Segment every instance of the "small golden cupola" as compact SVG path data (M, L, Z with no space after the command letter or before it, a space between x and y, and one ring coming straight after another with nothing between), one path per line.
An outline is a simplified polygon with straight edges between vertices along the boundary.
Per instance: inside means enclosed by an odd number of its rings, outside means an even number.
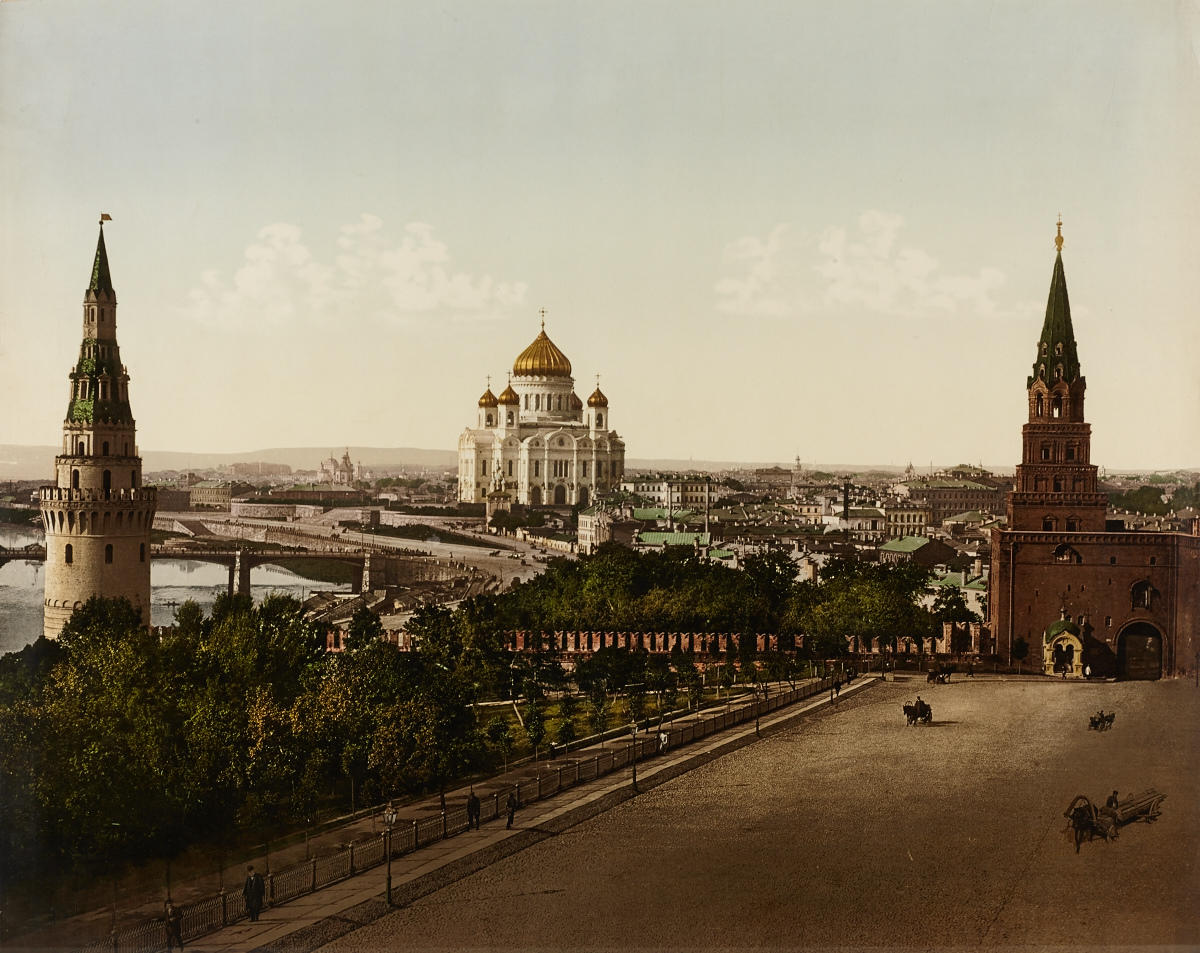
M509 383L496 400L499 405L520 405L520 399Z
M609 402L598 386L588 399L587 404L590 407L607 407Z
M543 315L542 327L537 337L516 359L513 366L513 374L518 376L533 377L570 377L572 369L569 359L549 338L545 332Z
M489 386L483 395L479 398L478 405L481 408L495 408L498 404L498 399L492 392Z

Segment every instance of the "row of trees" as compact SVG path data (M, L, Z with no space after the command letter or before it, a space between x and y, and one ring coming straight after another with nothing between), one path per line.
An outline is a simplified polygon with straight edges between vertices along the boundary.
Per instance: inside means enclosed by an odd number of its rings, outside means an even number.
M379 639L380 621L364 609L352 621L344 653L324 652L324 631L307 622L296 599L273 595L256 607L245 597L221 597L207 618L194 603L179 607L175 629L160 636L142 627L135 611L124 601L91 600L74 615L57 642L42 641L0 659L0 872L21 877L42 862L53 869L168 856L194 841L222 842L241 827L262 832L307 822L330 800L346 807L415 790L444 791L452 779L508 761L516 741L509 718L483 716L480 700L512 698L531 748L574 740L578 721L595 731L608 727L619 695L635 718L652 698L662 707L699 698L702 661L726 687L737 678L777 680L796 676L794 655L778 652L756 660L753 637L742 638L733 655L697 659L677 651L668 657L607 649L579 662L570 681L554 651L513 654L506 648L510 631L649 629L695 631L805 635L806 651L820 659L842 653L851 644L928 632L939 618L914 604L927 579L921 571L833 562L821 584L795 582L791 561L776 555L751 558L743 571L705 563L689 553L642 555L610 546L583 560L552 562L545 574L500 594L467 600L459 609L425 608L409 623L417 648L406 653Z

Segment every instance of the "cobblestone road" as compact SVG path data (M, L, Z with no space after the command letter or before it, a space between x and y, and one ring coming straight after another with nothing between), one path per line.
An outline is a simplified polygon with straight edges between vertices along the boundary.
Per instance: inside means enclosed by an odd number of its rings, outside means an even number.
M419 901L323 948L329 950L754 948L1109 949L1200 944L1200 691L1184 682L1097 684L980 678L931 687L917 681L888 683L713 762ZM1114 788L1127 795L1149 786L1168 794L1159 822L1130 824L1114 842L1087 842L1076 856L1061 813L1077 792L1101 799ZM934 725L905 728L899 705L919 693L934 706ZM1118 712L1112 732L1087 731L1087 715L1100 707Z

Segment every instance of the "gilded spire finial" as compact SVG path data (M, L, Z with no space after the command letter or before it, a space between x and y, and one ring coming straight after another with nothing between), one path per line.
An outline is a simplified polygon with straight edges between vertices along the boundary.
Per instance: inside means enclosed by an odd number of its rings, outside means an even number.
M541 320L541 330L544 331L546 310L543 306L539 312Z
M1061 232L1062 226L1061 212L1058 217L1057 226L1057 235L1055 239L1055 244L1057 252L1061 252L1064 240Z

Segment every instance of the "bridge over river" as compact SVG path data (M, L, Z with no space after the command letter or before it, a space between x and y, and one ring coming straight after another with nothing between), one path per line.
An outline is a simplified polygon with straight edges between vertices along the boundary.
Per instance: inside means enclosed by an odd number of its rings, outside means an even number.
M290 546L230 547L192 547L169 544L152 544L151 559L202 561L226 566L229 571L229 593L250 595L250 574L253 567L300 558L348 563L357 568L352 588L355 593L383 588L388 585L407 585L415 582L446 581L476 574L478 570L463 564L422 554L382 552L359 548L332 549L327 546L317 549ZM45 562L46 546L34 544L18 548L0 548L0 565L16 560Z

